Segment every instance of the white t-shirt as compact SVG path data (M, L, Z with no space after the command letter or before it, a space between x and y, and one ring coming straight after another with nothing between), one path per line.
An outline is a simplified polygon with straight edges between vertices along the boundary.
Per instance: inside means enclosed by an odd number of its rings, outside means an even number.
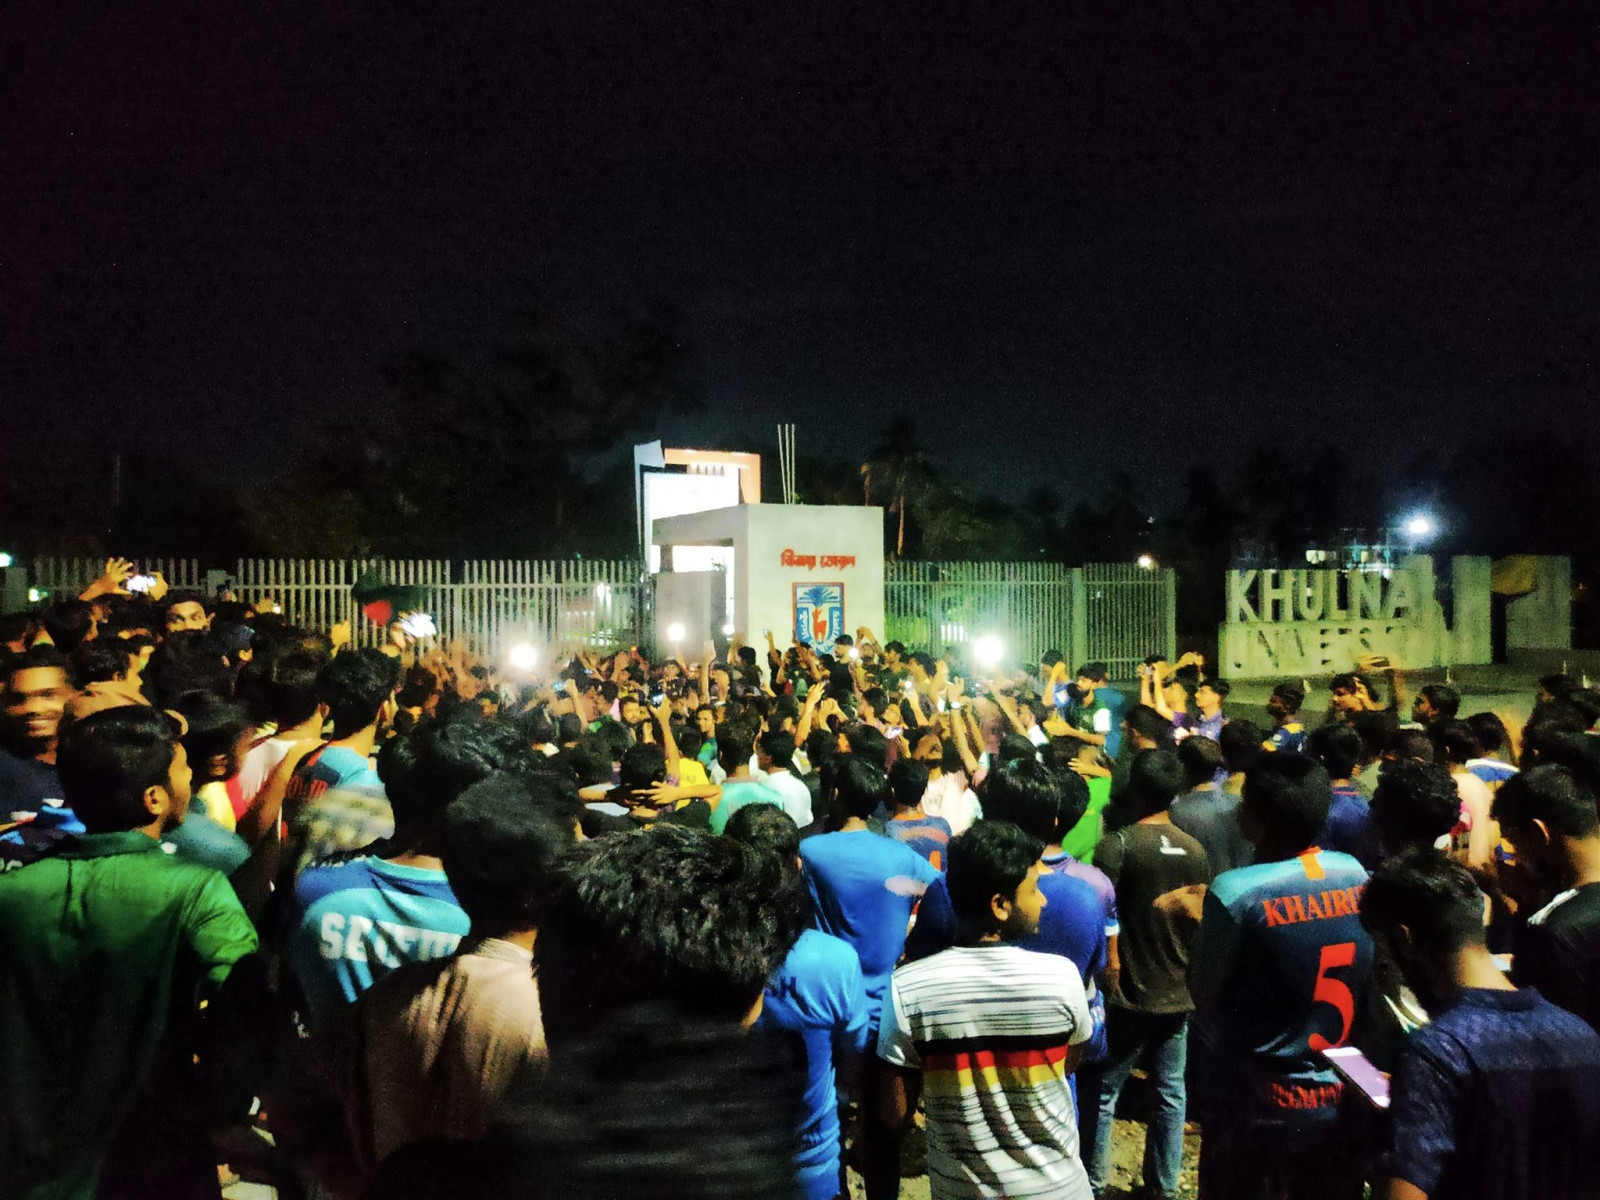
M803 780L787 770L777 770L765 775L762 780L763 786L779 794L782 798L782 809L802 828L808 826L813 819L811 794Z
M942 773L939 778L930 781L924 794L922 807L926 815L940 817L950 825L952 836L961 834L983 815L981 804L976 794L968 787L963 773Z
M240 777L241 794L246 802L252 800L259 792L273 772L282 762L296 742L305 738L285 738L274 736L266 739L251 748L247 753L241 768Z
M930 1188L933 1200L993 1196L1088 1200L1092 1193L1079 1150L1076 1113L1065 1068L1068 1049L1089 1039L1094 1030L1079 972L1067 958L997 943L954 947L895 970L883 1010L877 1052L886 1063L922 1071Z

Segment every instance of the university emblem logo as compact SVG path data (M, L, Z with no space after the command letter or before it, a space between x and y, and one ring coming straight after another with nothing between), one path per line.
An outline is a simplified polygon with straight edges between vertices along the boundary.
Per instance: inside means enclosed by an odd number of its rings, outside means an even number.
M838 637L845 632L843 583L795 583L793 587L794 636L796 643L806 642L819 652L830 652Z

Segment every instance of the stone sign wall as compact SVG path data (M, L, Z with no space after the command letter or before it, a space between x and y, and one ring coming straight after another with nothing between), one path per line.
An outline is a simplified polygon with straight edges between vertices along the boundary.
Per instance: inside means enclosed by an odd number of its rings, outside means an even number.
M1446 626L1431 557L1417 556L1392 569L1334 569L1232 570L1227 575L1227 620L1219 630L1220 670L1225 677L1242 678L1328 674L1350 669L1356 659L1365 654L1386 654L1397 667L1422 667L1490 661L1488 614L1489 560L1463 557L1452 560L1452 589L1457 629Z

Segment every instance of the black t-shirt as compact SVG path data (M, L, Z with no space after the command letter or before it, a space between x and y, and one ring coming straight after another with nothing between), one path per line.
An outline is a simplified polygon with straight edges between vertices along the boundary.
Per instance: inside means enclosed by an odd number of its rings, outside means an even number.
M1564 894L1533 915L1518 940L1513 960L1513 981L1520 986L1534 986L1547 1000L1579 1016L1600 1033L1600 884L1589 884Z
M55 765L20 756L0 746L0 823L9 821L12 812L37 812L48 804L59 807L63 802L63 797Z
M1192 886L1209 884L1213 876L1204 848L1196 839L1170 823L1135 824L1104 837L1095 850L1094 865L1106 873L1115 887L1119 917L1120 996L1108 996L1108 1003L1149 1013L1168 1014L1193 1010L1187 983L1188 952L1198 925L1194 918L1175 911L1168 902L1156 903L1169 894Z
M1173 823L1198 841L1205 850L1209 865L1215 875L1254 863L1254 849L1240 829L1238 819L1240 797L1211 789L1190 792L1175 799L1169 808L1169 814Z

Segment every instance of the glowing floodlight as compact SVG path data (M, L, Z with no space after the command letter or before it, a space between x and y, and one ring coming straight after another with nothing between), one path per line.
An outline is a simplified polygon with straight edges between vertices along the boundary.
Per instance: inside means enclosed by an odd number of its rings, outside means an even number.
M1136 565L1142 569L1147 570L1153 570L1157 566L1156 561L1153 556L1147 553L1141 553L1136 560Z
M725 637L732 637L735 632L735 627L733 623L730 622L723 625L722 630Z
M991 669L999 664L1003 658L1004 648L1001 639L997 636L991 634L978 637L973 644L974 659L981 668Z
M1407 519L1404 526L1405 534L1414 539L1426 539L1434 536L1438 529L1437 523L1433 517L1424 513L1418 513Z
M685 636L685 628L683 624L675 622L668 626L667 630L667 634L669 641L676 645L682 642Z
M512 646L508 653L508 662L513 669L522 672L528 672L533 670L537 662L537 649L529 643L519 643Z

